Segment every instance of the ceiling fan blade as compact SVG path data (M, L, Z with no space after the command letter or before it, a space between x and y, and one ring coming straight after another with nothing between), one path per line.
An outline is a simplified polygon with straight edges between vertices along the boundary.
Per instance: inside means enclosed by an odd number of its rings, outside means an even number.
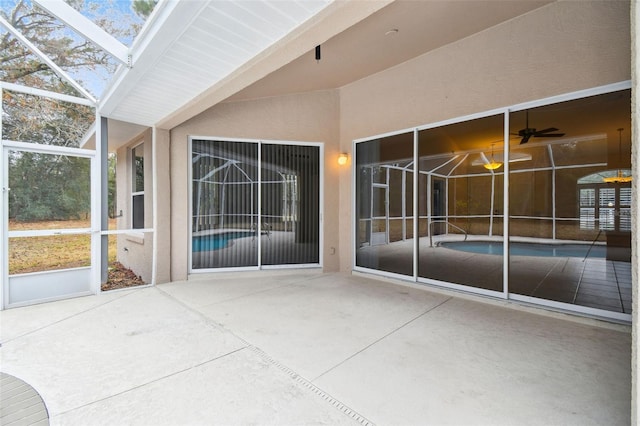
M531 134L528 134L524 135L521 141L520 140L520 145L527 143L532 135Z
M558 131L560 129L553 127L549 128L543 129L542 130L538 130L534 133L539 134L540 134L552 132Z
M548 133L544 134L536 134L535 137L561 137L565 135L565 133Z

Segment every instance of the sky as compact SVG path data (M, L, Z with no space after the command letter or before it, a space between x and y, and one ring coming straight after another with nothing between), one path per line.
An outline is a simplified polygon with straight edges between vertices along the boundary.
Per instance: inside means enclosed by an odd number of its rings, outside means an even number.
M111 21L114 29L131 33L131 28L140 28L145 22L131 10L131 0L73 0L73 5L86 17L95 22L105 17ZM106 67L100 66L95 68L84 67L77 69L64 69L68 74L77 81L95 97L100 98L110 79L113 72ZM0 0L0 10L8 15L16 6L19 0ZM128 46L133 43L133 37L112 33L119 41ZM75 33L70 28L62 32L65 37L70 37L78 42L82 42L82 37ZM112 60L111 69L115 68L119 62ZM7 31L0 25L0 35ZM31 5L31 0L25 0L26 5ZM31 40L37 45L36 41Z

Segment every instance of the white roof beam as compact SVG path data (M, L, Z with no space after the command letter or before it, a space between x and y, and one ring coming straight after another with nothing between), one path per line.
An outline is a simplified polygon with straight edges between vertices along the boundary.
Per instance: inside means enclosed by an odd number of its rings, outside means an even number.
M83 87L57 65L44 53L40 50L0 15L0 25L4 26L8 31L29 49L51 68L59 76L66 81L85 97L94 103L96 103L96 99Z
M62 101L94 107L95 107L95 103L87 99L77 97L58 93L26 86L0 81L0 89L26 94L34 95Z
M122 63L130 67L130 55L128 47L120 42L86 17L61 0L33 0L33 2L70 27L87 39L92 42Z

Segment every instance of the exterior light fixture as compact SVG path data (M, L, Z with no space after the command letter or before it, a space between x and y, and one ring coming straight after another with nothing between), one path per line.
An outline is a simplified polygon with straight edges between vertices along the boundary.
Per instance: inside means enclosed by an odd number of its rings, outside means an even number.
M337 161L340 166L346 165L348 162L348 154L346 153L340 153L338 157Z
M605 183L627 183L632 181L632 176L625 173L622 169L618 169L615 176L606 177L602 178ZM622 162L621 157L622 144L621 139L621 135L624 128L618 128L619 136L619 159L620 163Z
M315 58L318 63L321 59L321 46L319 45L315 47Z

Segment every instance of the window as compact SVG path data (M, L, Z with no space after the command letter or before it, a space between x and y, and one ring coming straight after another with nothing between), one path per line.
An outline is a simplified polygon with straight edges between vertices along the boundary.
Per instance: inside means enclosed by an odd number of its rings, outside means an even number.
M580 188L579 193L580 203L579 207L580 217L580 228L585 230L594 229L609 231L621 231L630 232L631 228L631 218L630 214L631 196L631 187L612 187L597 183L593 183L587 188ZM592 176L600 176L600 174L594 174L579 179L579 184L589 184ZM596 217L598 224L596 228Z
M132 229L140 229L144 228L144 144L140 144L132 149Z

